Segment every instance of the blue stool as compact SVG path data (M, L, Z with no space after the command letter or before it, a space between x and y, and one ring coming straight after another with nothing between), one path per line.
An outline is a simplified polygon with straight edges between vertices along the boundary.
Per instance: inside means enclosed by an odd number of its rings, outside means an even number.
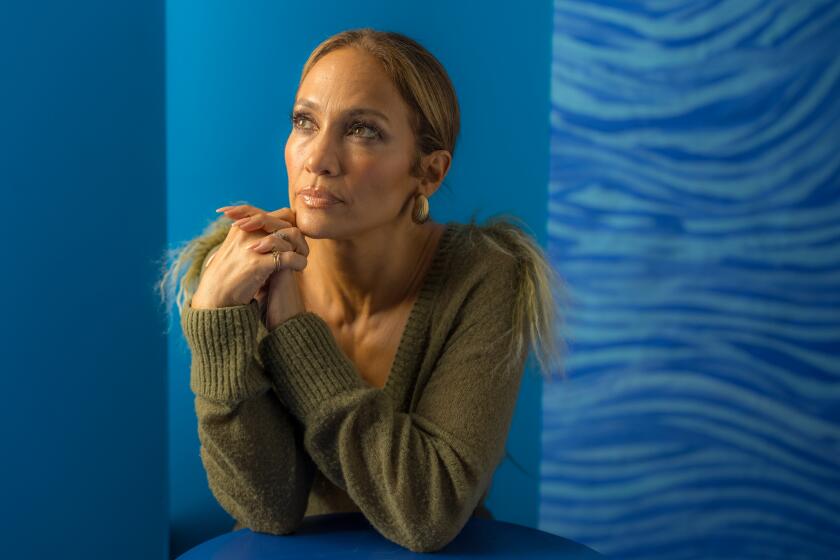
M327 514L305 517L295 533L280 536L243 529L218 536L187 551L178 560L282 560L323 558L328 559L353 559L374 558L378 560L411 558L431 554L436 558L476 558L579 559L602 558L600 554L581 544L549 533L501 521L471 517L459 535L443 549L432 553L415 553L386 539L359 512Z

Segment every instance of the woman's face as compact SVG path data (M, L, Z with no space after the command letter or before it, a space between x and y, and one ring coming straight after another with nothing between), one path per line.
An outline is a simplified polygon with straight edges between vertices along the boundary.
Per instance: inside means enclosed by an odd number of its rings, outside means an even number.
M367 230L395 223L406 204L410 213L419 180L410 176L409 171L415 148L415 141L410 126L407 106L374 57L355 48L341 48L322 57L311 69L299 87L293 110L292 128L285 147L285 161L288 174L290 207L295 211L297 227L308 237L338 239L357 235ZM308 187L322 188L334 194L341 201L321 208L308 205L301 191Z

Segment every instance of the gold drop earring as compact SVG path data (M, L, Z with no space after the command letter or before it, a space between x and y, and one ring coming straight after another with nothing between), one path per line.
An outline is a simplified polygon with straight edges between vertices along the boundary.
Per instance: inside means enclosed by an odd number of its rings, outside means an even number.
M412 219L415 223L420 224L424 223L428 219L429 213L429 206L428 199L423 193L418 193L415 197L412 215Z

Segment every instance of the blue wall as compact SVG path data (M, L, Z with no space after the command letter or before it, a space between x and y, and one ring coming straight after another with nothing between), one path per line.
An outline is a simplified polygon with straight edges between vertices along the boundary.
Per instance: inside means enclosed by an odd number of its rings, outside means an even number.
M837 558L840 544L840 3L833 0L605 2L562 0L555 5L552 70L550 252L573 294L569 323L569 383L545 388L540 528L580 541L620 558L718 559Z
M460 99L463 125L453 164L444 186L430 199L432 219L467 221L474 211L480 220L504 211L523 217L543 246L546 242L548 159L549 64L552 8L548 0L528 3L513 10L487 10L480 6L438 1L401 2L321 2L317 6L296 2L237 3L169 2L167 9L168 205L169 244L176 245L198 234L215 217L214 208L241 200L269 209L289 206L283 150L289 130L288 117L301 68L311 50L323 39L344 29L366 26L406 33L428 47L448 69ZM171 525L173 554L231 528L233 523L209 491L200 459L192 394L189 389L189 352L176 323L172 322L169 365ZM487 504L497 518L531 526L537 525L539 480L541 379L536 368L527 370L507 447L525 474L507 458L498 469Z
M2 418L2 505L0 557L9 558L165 558L167 553L166 398L166 325L153 289L159 256L166 246L163 13L162 2L5 2L0 19L0 181L3 195L4 238L0 282L4 318L0 326L3 390Z

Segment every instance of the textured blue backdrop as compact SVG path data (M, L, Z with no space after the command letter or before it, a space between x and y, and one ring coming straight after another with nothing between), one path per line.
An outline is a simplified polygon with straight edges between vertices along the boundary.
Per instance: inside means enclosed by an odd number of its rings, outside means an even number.
M623 558L828 558L840 550L840 149L840 3L835 1L603 2L563 0L555 3L552 70L551 153L549 246L553 260L570 285L572 304L568 317L569 382L545 387L540 528L576 539Z

